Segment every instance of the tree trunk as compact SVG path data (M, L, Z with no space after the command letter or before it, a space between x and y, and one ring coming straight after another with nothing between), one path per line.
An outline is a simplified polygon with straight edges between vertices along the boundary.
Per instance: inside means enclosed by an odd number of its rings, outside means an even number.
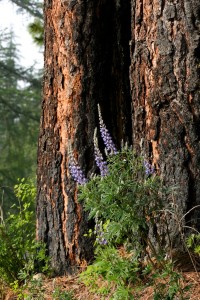
M78 1L74 0L67 1L45 0L44 5L45 27L45 50L43 98L38 153L37 234L38 239L46 243L55 274L71 273L76 271L78 266L84 265L86 260L91 259L92 249L92 243L85 235L89 226L86 215L77 199L77 187L70 175L68 168L70 150L87 176L95 170L93 152L93 133L98 121L97 108L97 103L100 103L103 117L116 141L123 139L131 139L130 108L129 68L130 60L129 56L130 20L126 18L130 13L130 5L119 1L93 0Z
M175 201L180 217L192 208L200 204L200 80L199 76L200 72L200 0L167 1L161 0L132 0L132 32L130 77L131 83L132 101L134 109L133 118L133 137L134 145L138 152L143 153L155 166L163 179L166 186L176 186ZM199 207L186 216L186 225L200 229L199 219L200 215ZM177 229L171 227L172 235L176 234Z

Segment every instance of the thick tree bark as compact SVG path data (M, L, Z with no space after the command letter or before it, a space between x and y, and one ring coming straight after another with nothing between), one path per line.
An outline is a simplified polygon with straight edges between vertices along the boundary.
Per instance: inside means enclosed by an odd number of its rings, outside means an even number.
M84 236L88 228L87 217L77 199L77 187L70 176L68 168L70 150L87 175L94 170L93 143L93 133L98 121L97 110L97 102L101 105L103 117L116 141L123 139L130 139L131 133L130 114L129 61L130 17L128 20L126 14L130 15L130 5L121 1L105 1L99 0L71 1L44 0L45 29L45 61L44 88L38 152L38 183L37 206L37 236L39 240L46 242L52 266L56 274L72 273L87 260L91 259L92 245L90 240Z
M132 33L130 78L134 111L133 116L133 139L135 148L149 158L159 171L166 185L176 187L175 201L180 217L193 207L200 204L200 87L200 0L167 1L161 0L132 0ZM200 213L199 207L186 216L186 225L200 229L199 221ZM172 235L176 234L175 228L171 228Z

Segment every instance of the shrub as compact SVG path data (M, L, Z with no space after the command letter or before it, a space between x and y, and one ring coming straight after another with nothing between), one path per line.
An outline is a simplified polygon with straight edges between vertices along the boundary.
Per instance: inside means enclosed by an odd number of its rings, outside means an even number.
M174 271L172 262L165 260L168 254L166 250L167 242L171 245L169 230L166 215L171 211L163 203L163 199L169 198L168 192L162 185L162 181L156 174L152 165L142 157L136 155L135 152L127 147L122 147L121 152L117 150L105 125L102 119L101 113L99 107L100 132L106 148L106 153L107 161L104 161L103 156L98 147L97 130L95 130L94 137L94 150L95 160L101 175L94 175L88 180L72 156L70 160L70 169L72 177L79 183L79 192L78 196L79 200L83 202L84 207L89 213L89 218L95 219L95 227L89 230L89 236L93 234L96 238L95 243L96 246L94 263L88 267L86 271L80 275L85 284L90 286L93 291L106 294L110 294L112 300L127 299L133 299L133 287L138 281L146 276L147 280L155 285L154 295L154 299L176 299L177 296L184 300L184 290L180 284L180 274ZM100 280L104 280L109 284L99 285ZM121 249L125 250L123 254L119 251Z
M147 247L148 230L148 226L154 223L162 207L161 196L160 192L161 184L159 177L155 175L147 175L145 167L142 158L138 158L131 149L122 149L122 151L112 156L108 156L108 173L105 177L95 176L86 184L79 186L79 200L83 200L85 209L89 211L89 217L92 218L96 217L104 223L107 223L106 229L104 233L105 237L109 243L115 246L123 244L136 250L141 251L141 245Z
M138 278L139 266L138 261L134 257L133 253L129 253L129 255L123 257L120 253L115 247L111 246L107 246L103 248L98 246L95 252L96 257L94 263L88 267L86 271L80 274L80 277L86 285L90 287L92 291L96 292L100 294L110 294L111 298L109 299L132 299L131 288L130 290L129 285L138 282ZM118 296L121 295L121 298ZM98 279L100 278L103 280Z
M32 181L26 181L23 178L14 188L16 196L18 200L18 205L12 206L11 211L13 208L14 214L10 211L3 224L0 225L0 276L6 283L11 283L17 280L22 281L26 279L35 272L35 260L45 261L43 270L47 270L48 262L45 253L45 246L35 241L35 233L35 187Z

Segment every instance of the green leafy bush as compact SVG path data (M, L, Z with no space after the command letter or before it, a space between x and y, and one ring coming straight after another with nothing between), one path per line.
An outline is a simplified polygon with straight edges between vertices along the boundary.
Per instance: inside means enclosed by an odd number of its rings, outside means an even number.
M108 155L107 160L107 174L103 176L98 175L92 177L90 181L79 186L79 200L83 202L85 208L89 213L89 217L95 219L95 228L89 232L90 236L93 233L96 237L96 246L94 263L88 267L86 271L81 274L81 279L95 292L110 295L110 299L135 299L133 293L135 286L139 286L144 278L150 283L154 285L154 299L177 299L176 297L184 298L185 289L180 285L181 275L173 269L173 264L164 258L167 252L163 244L161 234L157 231L154 237L154 242L153 244L149 235L151 229L166 226L164 232L167 233L167 225L163 216L165 208L162 202L163 195L167 195L168 192L162 187L162 183L158 175L152 172L147 172L147 165L142 157L137 157L132 149L124 149L113 155ZM99 280L100 278L110 284L99 286ZM120 249L124 249L124 253L120 253ZM148 265L143 262L147 258Z
M142 157L136 157L135 153L131 150L124 149L114 155L108 156L108 173L105 177L95 176L86 184L79 186L79 199L83 201L85 209L89 211L89 218L98 217L102 222L107 224L105 232L105 238L109 243L115 246L125 244L135 250L141 252L141 246L147 246L148 230L149 226L155 223L162 207L161 196L161 183L159 177L154 174L150 176L146 175Z
M168 249L172 244L170 236L168 223L169 215L173 215L177 221L177 216L171 209L169 201L170 191L165 189L160 178L156 173L153 166L144 158L136 155L134 151L126 146L122 147L121 151L117 151L109 132L103 121L99 105L98 105L100 133L105 146L106 162L98 146L97 129L95 129L94 136L94 151L95 161L101 175L94 175L88 180L73 156L70 157L69 168L71 175L79 185L79 200L83 202L84 207L89 213L89 218L93 218L95 222L94 228L89 230L88 236L94 235L96 248L95 253L95 260L81 275L82 280L95 292L110 295L110 299L133 299L133 290L135 283L145 278L149 282L155 284L154 299L177 299L177 296L183 298L184 291L179 282L180 274L173 270L173 262L167 260L170 248ZM107 285L103 284L99 286L99 281L104 280L110 284ZM167 200L164 206L163 199ZM123 254L119 251L123 248Z
M48 260L45 251L45 246L35 240L35 191L36 193L34 182L22 180L14 188L16 196L18 200L18 205L12 206L11 211L13 208L14 214L10 211L3 224L0 225L0 276L5 282L10 283L17 281L23 281L33 274L35 271L35 261L42 261L44 265L43 271L47 270Z
M75 300L74 295L73 297L73 292L71 291L62 291L58 288L56 288L53 293L52 298L53 296L53 300Z
M111 298L109 299L132 299L131 291L128 286L131 284L138 282L139 263L135 260L133 255L129 253L126 257L121 256L118 250L112 246L107 246L103 248L99 246L95 250L96 257L95 261L92 265L88 266L86 271L80 274L80 277L86 285L90 287L91 291L97 292L99 294L109 294L110 292ZM108 284L101 284L101 281L98 279L101 278ZM121 295L121 298L118 296Z
M200 255L200 235L199 233L197 234L191 234L187 239L187 247L195 253L195 254Z
M176 299L185 300L189 298L184 294L190 289L191 285L186 285L184 288L182 284L183 283L183 279L182 275L178 272L174 270L174 267L172 263L167 263L163 269L161 270L155 270L157 271L152 274L152 284L154 287L154 300L171 300Z

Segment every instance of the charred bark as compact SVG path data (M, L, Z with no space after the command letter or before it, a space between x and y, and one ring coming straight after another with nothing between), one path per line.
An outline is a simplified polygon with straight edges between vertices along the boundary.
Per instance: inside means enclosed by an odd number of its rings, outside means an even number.
M166 186L176 186L175 200L179 213L179 217L200 203L200 77L200 0L167 1L161 0L132 0L132 33L130 78L134 111L133 116L133 139L136 150L144 154L157 168ZM200 210L199 207L186 216L186 225L200 229L199 224ZM175 228L171 228L172 235L176 234Z
M121 1L92 1L67 1L45 0L44 5L45 27L45 43L44 80L42 110L38 151L38 161L37 184L38 188L37 197L37 238L46 243L55 274L71 273L91 258L92 250L92 243L85 235L89 226L86 215L77 199L77 187L70 176L68 168L70 148L78 162L87 175L94 169L93 146L93 133L98 121L97 110L97 102L101 105L103 116L116 141L123 139L130 139L131 135L130 114L129 64L130 60L128 55L130 34L130 17L127 21L127 12L130 16L130 4L125 4Z

